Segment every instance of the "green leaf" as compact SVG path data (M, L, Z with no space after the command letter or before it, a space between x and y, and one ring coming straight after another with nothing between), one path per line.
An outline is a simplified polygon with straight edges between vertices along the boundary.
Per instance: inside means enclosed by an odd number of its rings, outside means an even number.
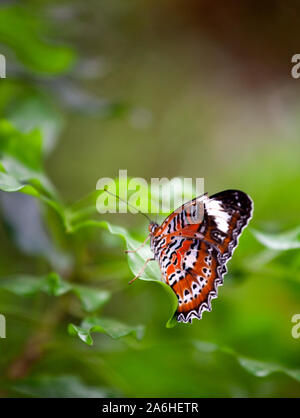
M175 315L178 305L178 301L176 296L171 287L162 281L162 277L157 261L150 261L142 274L139 278L141 280L152 281L161 285L169 296L171 308L171 316L166 325L167 328L171 328L178 324ZM112 234L120 236L125 242L128 250L132 250L138 248L141 244L141 242L132 237L130 233L125 228L111 224L105 221L95 221L92 220L80 222L72 228L72 232L75 232L83 228L90 227L97 227L106 229ZM154 257L150 249L149 245L145 245L144 247L133 253L128 253L128 264L134 276L138 274L148 258Z
M2 172L0 172L0 190L7 192L14 192L19 191L24 188L24 185L17 180L17 179L10 175Z
M9 107L7 114L7 119L19 130L24 133L29 133L36 129L37 129L42 133L43 139L42 147L45 154L48 154L54 147L62 128L63 122L62 116L48 99L40 94L32 93L21 98L17 97Z
M68 330L69 334L73 336L77 336L85 343L90 346L94 345L93 344L93 340L90 334L90 330L85 329L81 327L79 327L73 324L69 324L68 326Z
M101 290L93 288L89 288L84 286L77 285L73 287L73 292L77 295L81 302L85 311L89 312L93 312L97 310L101 307L106 303L107 303L111 296L110 292L105 290Z
M24 134L14 128L12 124L6 120L1 119L0 122L0 155L3 154L9 155L17 160L25 166L35 171L40 171L42 167L42 138L40 132L36 130Z
M217 352L217 351L225 353L235 357L240 366L253 375L257 377L265 377L277 372L282 373L300 382L300 369L290 369L281 365L249 358L240 355L230 348L226 347L221 347L216 344L197 340L198 341L194 341L194 345L198 351L205 353L210 352Z
M24 134L15 129L10 122L4 120L0 120L0 190L8 192L21 192L38 198L49 206L58 213L67 231L68 227L67 213L64 206L58 197L55 189L49 180L42 171L42 141L39 131L34 131Z
M48 27L48 22L40 20L35 13L30 12L21 6L15 5L0 8L0 42L12 48L15 54L20 61L34 71L43 73L52 74L60 73L69 70L74 61L75 55L73 50L67 47L45 41L48 36L48 30L44 29Z
M67 271L71 269L73 265L73 256L55 245L52 241L45 223L42 217L43 212L36 201L33 197L22 193L2 193L0 201L1 213L7 227L9 235L13 240L16 245L24 254L44 257L51 265L51 266L59 271Z
M7 176L1 175L1 190L11 192L18 191L39 198L51 206L64 218L64 210L62 205L56 200L55 191L48 179L40 172L36 172L27 167L12 157L0 155L0 163L2 168L1 173Z
M130 326L113 319L105 318L90 317L83 320L80 326L77 326L73 324L69 324L68 329L69 335L77 336L84 342L89 345L93 345L93 340L91 334L95 332L99 333L103 333L109 336L114 339L118 339L127 336L133 336L138 340L142 339L144 332L144 328L142 325L134 326Z
M124 337L128 335L132 335L138 340L142 339L144 332L144 327L140 325L136 326L130 326L113 319L107 318L100 318L92 317L84 320L82 325L85 329L86 327L90 328L91 332L102 332L108 335L114 339L118 339Z
M277 234L270 234L251 229L253 234L258 241L266 247L273 250L280 250L280 251L300 248L300 226L290 231Z
M51 273L46 276L42 276L38 277L29 275L21 275L4 278L0 280L0 288L10 291L20 296L31 296L41 291L49 295L54 296L60 296L66 293L71 290L71 285L67 282L63 281L56 273Z
M58 297L70 292L76 295L80 299L83 309L87 312L94 312L100 308L109 300L111 295L109 291L92 288L80 285L74 285L71 283L61 279L59 275L55 273L50 273L46 276L39 276L39 277L28 275L21 275L0 279L0 289L4 289L20 296L33 296L39 292L43 292L49 295Z
M22 296L31 296L35 294L40 291L41 287L41 282L35 276L25 275L21 275L17 276L13 276L9 278L5 278L0 280L0 288L7 290L17 295Z
M49 273L41 282L41 290L48 294L52 296L60 296L66 293L71 290L72 290L72 288L71 284L62 280L58 274L54 273Z
M300 370L291 369L278 365L271 363L254 360L239 356L237 359L240 365L250 373L258 377L265 377L273 373L277 372L285 374L290 377L300 382Z
M82 380L75 376L70 375L56 376L51 376L43 375L29 378L6 385L9 388L25 396L47 398L100 398L109 396L109 392L105 389L101 387L90 386L84 383Z

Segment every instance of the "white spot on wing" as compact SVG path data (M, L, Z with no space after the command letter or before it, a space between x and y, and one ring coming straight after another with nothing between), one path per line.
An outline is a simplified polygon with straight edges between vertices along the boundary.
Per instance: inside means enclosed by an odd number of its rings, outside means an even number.
M197 260L197 252L195 251L190 250L190 254L189 255L185 255L184 260L185 265L185 269L192 268L193 268Z
M229 228L229 223L231 216L223 209L222 204L220 201L206 197L205 204L205 205L208 215L213 217L218 229L225 233L227 233L227 232Z

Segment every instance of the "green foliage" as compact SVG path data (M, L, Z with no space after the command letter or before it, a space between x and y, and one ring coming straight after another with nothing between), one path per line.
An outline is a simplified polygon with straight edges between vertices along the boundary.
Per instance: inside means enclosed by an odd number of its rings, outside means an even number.
M55 45L41 40L45 32L45 27L44 22L40 21L31 13L21 6L7 6L0 9L0 42L4 43L12 49L20 60L33 71L51 74L60 73L69 69L75 58L72 50L68 47Z
M43 95L36 92L33 92L28 95L22 96L15 100L13 106L9 106L7 113L7 118L16 128L24 133L29 133L38 128L41 132L43 137L43 150L44 154L48 154L53 149L57 139L62 129L63 123L63 118L62 116L51 102Z
M298 227L290 231L277 234L270 234L264 233L254 230L253 231L254 236L256 237L258 241L262 243L265 247L274 250L278 250L280 251L300 248L300 228Z
M23 164L24 167L37 171L41 171L41 163L42 141L41 135L38 131L34 131L27 134L23 134L17 130L10 124L6 121L2 119L0 126L0 132L1 146L0 151L4 160L5 157L10 157Z
M87 312L92 312L97 310L103 306L110 298L110 292L106 290L101 290L94 288L90 288L86 286L72 284L62 279L55 273L49 273L48 275L40 277L36 277L24 275L20 275L2 279L0 283L0 288L5 289L19 296L33 296L37 294L37 292L43 292L51 296L61 296L69 292L74 293L81 301L83 309Z
M66 376L60 376L56 377L50 376L38 376L33 378L25 379L22 381L10 385L10 389L14 390L19 395L23 396L47 398L100 398L112 395L103 388L95 387L87 385L79 379L71 375Z
M273 373L282 373L300 382L300 370L293 370L279 365L266 362L262 361L259 361L244 357L235 352L231 349L226 347L220 347L215 344L205 342L201 341L195 341L194 344L197 350L205 353L209 352L210 353L219 351L228 355L232 356L237 360L241 367L250 373L257 377L264 377L268 376Z
M220 163L220 147L201 138L191 127L199 123L204 136L215 129L215 113L209 126L208 100L189 98L174 101L174 83L168 70L161 92L154 104L153 131L142 131L145 121L134 114L122 120L122 109L100 99L91 107L101 119L91 117L89 97L76 89L74 63L76 54L71 47L56 44L61 31L52 26L52 20L32 6L24 7L12 5L0 8L0 40L17 70L0 83L0 208L1 212L0 273L0 312L7 318L7 340L0 340L0 396L51 397L148 396L192 397L217 396L300 396L299 340L291 338L292 316L299 311L300 288L299 169L296 140L292 152L287 148L263 151L260 139L248 156L250 162L238 164L233 145ZM136 252L125 255L123 251L137 249L149 233L139 216L100 215L96 209L101 190L95 190L83 197L97 175L106 177L109 168L114 174L128 163L136 173L145 168L145 175L195 175L209 178L208 188L218 190L229 187L238 187L248 192L254 199L254 219L242 235L238 248L229 264L224 286L219 289L219 298L213 301L213 311L192 324L177 324L174 315L177 308L177 299L172 289L163 282L157 261L149 262L141 277L128 287L128 281L134 277L152 254L148 244ZM131 96L133 102L147 101L158 88L152 78L158 69L155 62L152 71L142 74L143 98ZM143 187L141 193L147 205L159 200L159 190ZM68 114L64 106L69 99L78 115ZM136 87L136 60L126 74L132 74ZM119 91L129 94L131 86L129 78ZM174 195L180 194L183 184L174 181ZM113 96L117 90L118 77L112 74ZM62 143L57 144L65 122L67 127ZM168 210L163 207L158 215L165 216ZM297 134L300 128L295 121L294 129Z
M6 192L22 192L36 197L49 206L56 214L60 234L65 237L72 236L71 242L77 237L89 237L88 231L96 229L121 238L125 243L128 250L140 247L141 241L123 227L112 224L104 220L98 220L94 218L95 208L93 204L101 192L96 193L74 205L67 206L57 197L57 193L45 173L43 167L42 138L39 132L35 130L24 134L19 131L9 122L2 120L0 125L1 143L1 189ZM102 316L99 312L112 298L114 292L108 288L85 284L69 274L65 279L55 272L51 272L47 274L38 276L22 274L2 278L0 282L0 289L7 291L19 297L28 297L35 298L42 293L50 297L65 297L73 294L73 298L66 304L72 307L74 296L78 298L81 303L81 310L77 310L76 316L82 316L86 312L96 312L95 316L82 318L79 324L69 323L68 328L69 334L77 337L89 346L94 344L92 333L104 334L115 340L123 339L125 343L134 339L138 342L143 339L145 326L141 325L132 326L107 316ZM205 355L219 352L234 357L242 369L257 377L266 377L276 372L283 373L299 382L299 370L283 366L279 363L264 361L237 354L233 348L222 348L214 343L205 343L198 340L194 342L195 349ZM271 257L261 257L259 269L265 269L272 260L277 260L281 253L299 248L299 227L287 233L282 233L278 235L265 233L252 230L253 236L269 251L275 251ZM148 264L139 280L158 283L165 289L169 297L163 296L164 304L168 306L171 317L167 323L167 328L173 327L176 323L174 316L177 306L177 299L169 286L162 282L160 273L157 263L153 262ZM48 377L42 377L41 382L38 378L11 386L16 393L33 394L40 396L48 390ZM138 251L128 254L128 264L133 276L138 273L147 259L152 256L149 246L145 246ZM73 392L72 378L61 377L69 380L69 391ZM80 240L81 245L85 245L85 241ZM51 382L56 377L50 377ZM92 396L88 391L86 396ZM74 307L70 312L74 312ZM76 387L81 384L76 383ZM68 392L64 392L67 397ZM250 236L248 232L248 241Z
M103 333L109 336L114 339L118 339L130 335L136 336L134 337L139 340L143 337L144 326L140 326L132 327L112 319L104 318L91 317L89 318L85 318L79 327L72 324L69 324L68 330L71 335L76 335L83 341L88 345L93 345L93 341L91 333Z
M178 305L178 301L174 293L169 286L162 281L161 273L158 265L155 261L147 264L146 268L139 277L140 280L152 281L161 285L165 290L169 296L171 312L171 316L166 325L169 329L178 323L174 317ZM75 231L81 228L88 227L98 227L107 229L111 234L121 236L126 243L127 250L134 250L140 247L142 243L134 238L132 236L125 228L111 224L105 221L85 221L78 224L74 227ZM139 251L128 253L128 264L134 276L138 274L148 259L152 257L151 249L147 246L143 246Z

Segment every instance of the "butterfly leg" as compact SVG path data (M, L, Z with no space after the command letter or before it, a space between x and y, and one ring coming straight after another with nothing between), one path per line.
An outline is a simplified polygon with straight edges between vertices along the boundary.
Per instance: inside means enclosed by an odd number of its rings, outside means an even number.
M135 280L141 276L146 268L146 267L148 263L149 262L155 260L155 259L151 257L152 258L148 258L145 262L143 266L136 276L131 280L130 280L128 284L132 284Z
M146 243L149 239L150 237L150 233L146 238L145 240L137 249L133 250L125 250L125 253L134 253L138 251L140 249L144 247Z

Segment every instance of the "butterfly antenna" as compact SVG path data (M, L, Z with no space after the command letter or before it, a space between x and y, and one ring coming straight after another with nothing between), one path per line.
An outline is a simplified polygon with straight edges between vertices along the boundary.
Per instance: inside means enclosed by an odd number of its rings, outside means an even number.
M152 221L147 215L132 205L128 202L121 198L117 195L107 190L107 188L104 188L104 191L111 195L115 197L120 201L121 201L126 204L130 207L137 211L142 215L146 217L149 222L151 223Z

